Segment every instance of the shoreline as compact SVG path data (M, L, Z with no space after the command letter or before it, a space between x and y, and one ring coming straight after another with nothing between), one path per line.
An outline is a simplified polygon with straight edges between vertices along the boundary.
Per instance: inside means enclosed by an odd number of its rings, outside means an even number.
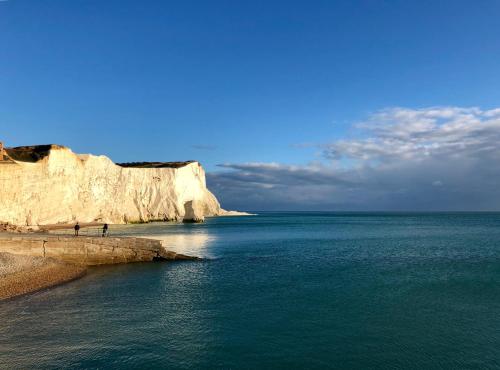
M17 225L6 222L0 222L0 235L4 233L50 233L51 231L66 230L72 230L77 222L70 222L51 224L23 225ZM258 213L253 213L238 211L228 211L222 209L220 213L216 215L204 216L204 218L233 217L258 216ZM156 220L152 219L153 220L135 222L119 223L114 223L108 222L108 226L119 226L139 224L147 224L156 222L173 223L179 223L180 221L176 219L167 220L165 219L160 219ZM86 228L100 228L107 223L103 221L91 221L87 222L78 222L82 230ZM184 222L192 222L190 221L181 221Z
M9 253L0 253L0 261L5 266L0 272L0 302L54 287L73 281L82 277L88 272L85 266L76 265L49 258L20 255L16 255Z
M162 245L160 240L147 238L125 237L116 237L62 236L32 233L26 234L0 234L0 301L54 287L78 279L87 273L87 266L100 265L107 265L140 262L201 260L201 258L182 254L167 250Z

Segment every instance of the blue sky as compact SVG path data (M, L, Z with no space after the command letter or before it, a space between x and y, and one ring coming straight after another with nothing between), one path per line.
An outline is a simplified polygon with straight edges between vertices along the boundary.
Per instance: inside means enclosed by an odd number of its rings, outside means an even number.
M209 173L209 180L224 205L248 209L265 208L276 195L265 190L297 186L259 179L255 184L263 189L252 202L239 202L250 190L237 184L249 176L249 168L241 165L252 163L251 171L269 171L269 163L296 175L298 168L312 178L319 165L326 166L328 172L350 163L350 172L382 162L379 157L363 163L349 155L330 156L328 149L347 139L353 146L358 138L379 134L359 129L356 124L373 120L381 111L393 108L424 110L434 107L479 108L478 118L500 105L500 75L498 64L500 57L500 2L494 1L218 1L9 0L0 2L0 137L10 146L38 143L61 143L77 151L108 155L115 161L200 159ZM327 192L312 209L399 208L377 196L360 205L332 200L332 192ZM305 209L312 199L301 199L300 194L316 190L300 187L269 208ZM471 200L461 208L486 208ZM419 208L410 202L404 208ZM464 118L456 111L453 119ZM401 174L393 173L394 178L401 179ZM449 203L439 206L448 210Z

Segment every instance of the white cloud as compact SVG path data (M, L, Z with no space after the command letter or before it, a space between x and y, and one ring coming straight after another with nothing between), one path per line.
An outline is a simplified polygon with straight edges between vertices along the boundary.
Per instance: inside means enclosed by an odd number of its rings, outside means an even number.
M368 137L363 139L340 141L329 144L325 150L325 155L329 158L335 160L346 158L363 162L369 160L379 161L385 163L398 163L402 159L416 161L425 160L431 157L435 158L464 156L469 157L485 156L485 152L498 157L499 152L497 143L500 138L500 119L490 111L484 112L476 108L467 108L446 107L415 110L399 108L388 109L375 114L366 122L358 125L358 129L364 130Z
M233 170L209 175L209 181L223 201L250 209L268 208L307 209L438 209L463 210L500 209L500 196L496 190L500 181L500 108L483 111L479 108L441 107L433 107L424 109L390 108L374 113L365 121L354 126L359 138L337 141L321 145L326 163L314 163L302 166L293 166L271 163L224 164L224 168Z

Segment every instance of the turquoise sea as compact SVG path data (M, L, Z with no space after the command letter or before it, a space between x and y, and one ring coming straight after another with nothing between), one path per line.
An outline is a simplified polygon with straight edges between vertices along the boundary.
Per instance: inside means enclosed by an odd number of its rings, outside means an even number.
M500 369L500 213L319 213L262 213L257 216L213 218L201 225L155 224L111 227L112 234L145 235L161 239L172 250L207 257L203 262L145 263L92 268L87 276L77 281L46 291L0 303L0 369L47 368L230 369L304 368L375 369Z

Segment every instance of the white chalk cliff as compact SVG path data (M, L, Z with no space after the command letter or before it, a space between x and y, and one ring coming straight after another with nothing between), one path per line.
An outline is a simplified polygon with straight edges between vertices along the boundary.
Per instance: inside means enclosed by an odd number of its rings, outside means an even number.
M206 187L205 173L200 163L196 162L154 164L153 168L145 168L148 164L139 164L129 167L115 164L106 156L77 155L68 148L54 145L46 146L42 155L32 155L43 147L24 147L8 149L4 160L0 159L0 221L18 225L41 225L61 223L101 221L111 223L145 222L155 220L202 221L204 217L222 215L226 212L220 206L216 198Z

